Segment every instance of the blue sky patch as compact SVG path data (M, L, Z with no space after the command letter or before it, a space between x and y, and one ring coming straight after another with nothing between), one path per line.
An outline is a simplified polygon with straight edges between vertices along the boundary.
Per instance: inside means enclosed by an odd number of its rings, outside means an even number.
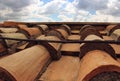
M41 0L39 1L43 1L45 4L53 0Z
M96 13L96 12L97 11L93 10L88 11L93 15L97 14Z

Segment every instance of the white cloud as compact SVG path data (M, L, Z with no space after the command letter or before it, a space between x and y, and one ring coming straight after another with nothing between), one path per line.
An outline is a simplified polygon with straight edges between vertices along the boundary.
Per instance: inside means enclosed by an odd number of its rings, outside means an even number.
M66 3L66 0L53 0L48 3L42 6L41 7L39 10L39 14L53 14L57 13L57 14L62 11L63 7Z
M63 12L60 13L64 13L67 14L65 13L70 14L76 14L76 8L73 3L68 2L66 6L64 8Z
M72 17L69 17L65 15L59 15L58 17L61 21L65 22L69 22L74 21Z
M101 22L101 21L105 22L110 21L114 22L115 21L120 21L120 17L119 19L120 13L120 1L118 0L75 0L72 2L71 2L68 0L52 0L46 3L43 2L43 0L15 0L0 0L0 21L8 20L25 21L45 21L43 22L52 21L67 21L65 22L71 21L75 22L88 21L90 22L95 21ZM55 19L56 18L58 19Z
M4 7L4 9L0 9L0 17L1 19L0 19L2 21L2 20L17 20L17 21L23 21L25 18L30 18L33 14L36 14L36 11L38 11L38 8L39 8L38 5L42 5L44 3L39 1L39 0L28 0L27 2L26 0L23 1L22 0L17 0L17 2L15 2L14 0L10 0L8 2L4 0L4 1L3 0L1 4L3 3L3 5L0 6ZM14 7L17 6L17 4L18 4L19 7ZM12 5L12 4L16 4L16 5ZM24 1L26 2L24 3ZM16 3L19 2L19 3ZM6 5L9 4L9 5ZM20 4L23 4L23 5ZM1 1L0 2L1 2ZM4 6L3 6L4 5ZM24 6L23 5L24 5ZM10 7L9 7L10 6Z
M99 10L107 7L107 5L106 5L108 2L108 0L75 0L75 2L73 3L75 3L77 8L79 9L88 10Z
M66 17L69 17L65 19L70 20L72 19L70 18L74 19L71 21L76 21L80 22L84 21L91 22L119 22L120 20L120 16L119 18L120 14L119 15L120 11L120 1L118 0L90 0L92 1L86 0L73 0L75 1L67 6L69 6L68 9L66 5L66 10L68 10L68 13L65 14L71 13L70 14L74 16L70 16L72 17L67 16L64 14ZM93 11L95 12L91 13L92 11L90 10L95 10ZM72 13L73 12L75 13Z
M119 17L120 16L119 12L120 14L120 1L118 0L109 0L108 5L107 3L107 8L103 9L104 10L99 10L99 12L106 15L117 16Z
M10 8L14 11L19 11L23 8L31 4L37 3L35 2L38 0L0 0L0 3Z

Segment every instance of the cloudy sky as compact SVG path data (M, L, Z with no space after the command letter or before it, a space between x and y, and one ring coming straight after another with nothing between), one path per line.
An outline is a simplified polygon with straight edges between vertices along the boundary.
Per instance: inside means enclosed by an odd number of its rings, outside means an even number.
M84 22L82 21L89 22L120 22L120 0L0 0L0 22L2 22L6 20L21 21L27 21L50 22L63 22L61 21L70 22Z

